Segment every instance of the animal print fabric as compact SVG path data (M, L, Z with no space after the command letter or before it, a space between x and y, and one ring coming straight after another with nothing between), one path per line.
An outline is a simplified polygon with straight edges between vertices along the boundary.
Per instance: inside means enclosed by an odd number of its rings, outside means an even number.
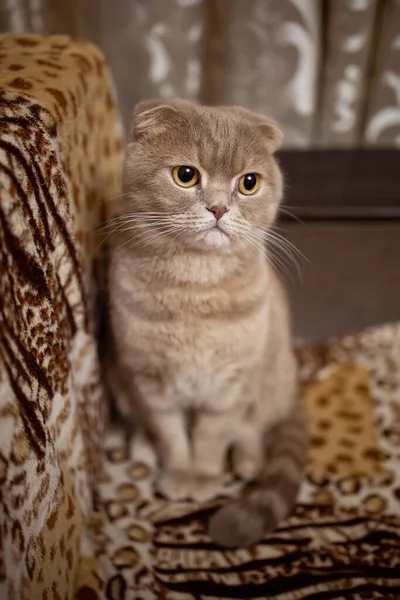
M92 522L92 531L100 572L92 573L92 580L96 581L98 597L116 600L183 600L229 598L273 598L278 600L385 599L400 599L400 325L388 325L351 337L330 341L320 347L298 348L301 396L307 410L311 440L308 470L295 511L274 533L253 548L226 551L212 544L206 533L206 522L218 503L198 506L188 503L170 503L154 495L154 473L130 456L121 430L117 428L107 433L104 456L104 478L97 487L97 514ZM226 495L239 493L238 484L227 478Z
M101 220L105 200L120 193L122 158L122 138L111 79L101 53L90 44L63 36L5 35L0 37L0 499L0 599L65 599L74 597L77 576L82 572L82 553L90 552L86 525L92 510L92 491L101 462L101 446L106 413L88 305L96 240L93 233Z

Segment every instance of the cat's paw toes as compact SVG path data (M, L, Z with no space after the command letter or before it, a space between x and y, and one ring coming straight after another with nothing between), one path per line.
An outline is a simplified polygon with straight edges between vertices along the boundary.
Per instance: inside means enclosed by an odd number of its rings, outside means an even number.
M191 487L191 479L189 474L185 471L165 471L161 473L157 486L158 490L159 491L170 500L180 500L189 499Z
M234 459L233 464L236 475L240 478L245 481L251 481L255 479L258 475L261 469L261 464L257 459L247 456L241 455L238 453L234 455Z
M191 483L190 498L195 501L200 502L206 502L216 497L221 494L222 490L223 484L222 478L218 476L195 475Z
M154 448L150 441L145 434L138 430L133 436L130 443L130 458L135 462L142 463L146 465L150 468L154 468L157 464L157 456Z

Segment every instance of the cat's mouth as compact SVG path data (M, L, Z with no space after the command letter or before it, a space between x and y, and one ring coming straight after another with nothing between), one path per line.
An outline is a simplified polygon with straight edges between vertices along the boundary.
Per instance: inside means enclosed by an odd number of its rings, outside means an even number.
M229 230L228 232L223 222L219 220L217 221L216 221L214 225L211 229L214 230L216 229L217 230L226 236L229 237Z
M230 244L230 237L228 232L223 228L223 224L216 222L205 230L202 236L203 242L207 246L216 247L214 248L224 247Z
M221 234L227 237L228 233L223 226L224 225L218 222L216 222L212 224L205 230L206 235L211 233L216 234Z

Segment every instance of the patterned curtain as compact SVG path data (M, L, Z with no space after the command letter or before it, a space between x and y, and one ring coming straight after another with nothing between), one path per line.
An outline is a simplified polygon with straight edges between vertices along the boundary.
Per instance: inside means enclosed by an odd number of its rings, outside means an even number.
M400 0L0 0L0 31L31 31L41 33L67 33L85 37L97 43L104 51L113 71L124 121L128 128L132 106L141 98L179 96L212 104L236 102L277 119L284 130L286 147L353 147L363 145L400 146Z

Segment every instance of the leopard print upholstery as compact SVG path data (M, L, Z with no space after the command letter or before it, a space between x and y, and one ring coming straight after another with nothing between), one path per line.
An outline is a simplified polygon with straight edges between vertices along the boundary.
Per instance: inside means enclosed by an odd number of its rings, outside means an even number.
M154 475L130 456L122 431L116 428L107 433L104 452L105 476L97 487L98 511L91 525L95 551L103 570L96 573L101 582L99 596L114 600L140 599L189 600L200 598L275 598L279 600L384 598L388 600L400 599L400 324L378 328L355 336L329 342L320 347L298 349L301 395L307 411L311 437L308 470L295 511L275 532L253 548L225 551L213 545L206 532L206 522L218 503L196 506L190 503L168 503L154 494ZM227 478L226 496L239 493L237 483Z
M93 233L102 219L105 201L120 193L123 143L111 79L102 54L90 44L65 36L5 35L0 37L0 437L0 599L73 598L84 552L90 552L85 526L92 512L92 491L100 464L105 410L91 320L88 309L94 257L97 242Z

